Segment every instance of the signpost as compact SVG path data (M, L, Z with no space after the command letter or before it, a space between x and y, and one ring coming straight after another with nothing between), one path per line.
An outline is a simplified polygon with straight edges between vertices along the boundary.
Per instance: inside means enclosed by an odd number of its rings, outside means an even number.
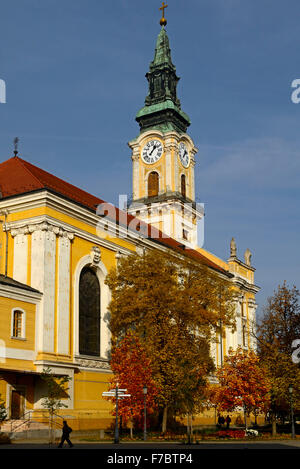
M121 399L125 397L129 397L132 395L130 394L125 394L127 391L127 389L120 389L117 384L116 389L112 389L109 391L101 393L103 397L114 397L116 400L116 409L115 430L115 434L114 443L117 444L119 443L119 438L118 417L118 403L119 399Z

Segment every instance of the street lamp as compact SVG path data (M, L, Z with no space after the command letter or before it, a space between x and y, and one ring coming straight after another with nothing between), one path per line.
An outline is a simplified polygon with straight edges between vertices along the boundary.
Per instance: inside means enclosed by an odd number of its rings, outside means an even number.
M291 418L291 423L292 437L294 440L295 436L295 427L294 420L293 403L293 387L291 384L288 389L289 391L290 396L290 400Z
M119 388L118 387L118 383L115 389L116 405L116 409L115 426L115 434L114 443L117 444L119 443L119 434L118 417L118 403L119 397L118 392Z
M147 435L146 418L146 401L147 391L147 386L145 386L143 387L144 401L144 441L148 440L147 439Z

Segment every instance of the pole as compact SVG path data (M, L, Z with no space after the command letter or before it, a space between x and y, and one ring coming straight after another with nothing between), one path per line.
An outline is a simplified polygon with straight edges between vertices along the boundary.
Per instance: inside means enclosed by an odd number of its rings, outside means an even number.
M115 436L114 443L117 444L119 443L119 436L118 419L118 384L116 387L116 412L115 429Z
M148 440L147 439L147 435L146 418L146 394L144 394L144 441Z

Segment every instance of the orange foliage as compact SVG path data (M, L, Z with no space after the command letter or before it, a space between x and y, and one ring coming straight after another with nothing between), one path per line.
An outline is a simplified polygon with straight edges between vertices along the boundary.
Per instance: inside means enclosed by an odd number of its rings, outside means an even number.
M152 370L151 361L141 344L137 335L130 330L126 335L114 349L112 353L111 362L111 368L114 374L110 381L110 388L115 388L117 384L122 389L127 389L126 394L130 394L131 396L119 400L118 407L118 413L122 418L124 423L129 420L142 417L144 409L144 400L143 387L147 386L146 402L148 415L154 412L156 408L155 401L158 391L158 387L152 377ZM114 402L115 398L109 398Z
M264 369L260 366L258 356L252 351L243 351L240 347L235 351L230 351L225 360L223 367L219 368L216 374L219 381L219 385L214 387L211 392L211 400L216 404L219 411L233 411L240 407L244 409L246 413L256 410L264 411L267 407L269 402L269 395L270 385Z

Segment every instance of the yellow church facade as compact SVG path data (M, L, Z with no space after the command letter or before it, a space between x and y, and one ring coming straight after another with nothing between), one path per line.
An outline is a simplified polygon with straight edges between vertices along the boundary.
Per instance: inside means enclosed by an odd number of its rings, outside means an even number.
M220 366L229 348L256 348L250 332L255 319L257 287L254 282L254 269L251 263L251 253L247 250L243 261L237 257L235 241L231 242L229 259L225 262L198 245L198 225L203 217L202 207L195 203L195 184L194 171L197 149L187 131L190 119L181 109L176 93L177 75L170 56L169 42L163 24L157 42L154 60L147 75L150 90L143 107L135 117L140 126L140 135L130 142L133 180L132 199L128 204L127 210L123 211L33 165L19 157L15 150L15 156L0 164L0 219L2 226L0 237L1 248L0 271L0 396L5 402L8 419L15 420L42 415L43 382L40 376L44 368L50 368L54 374L69 376L69 399L64 400L67 407L59 412L72 420L72 429L106 429L112 421L111 405L102 398L102 392L108 390L108 381L111 375L109 364L110 334L109 329L109 312L110 292L104 280L112 267L116 267L119 258L145 249L174 250L181 255L188 255L214 269L218 275L230 278L237 291L236 302L236 332L225 331L224 336L210 348L216 364ZM210 414L197 417L197 423L214 423L214 416ZM167 75L169 80L159 80Z

